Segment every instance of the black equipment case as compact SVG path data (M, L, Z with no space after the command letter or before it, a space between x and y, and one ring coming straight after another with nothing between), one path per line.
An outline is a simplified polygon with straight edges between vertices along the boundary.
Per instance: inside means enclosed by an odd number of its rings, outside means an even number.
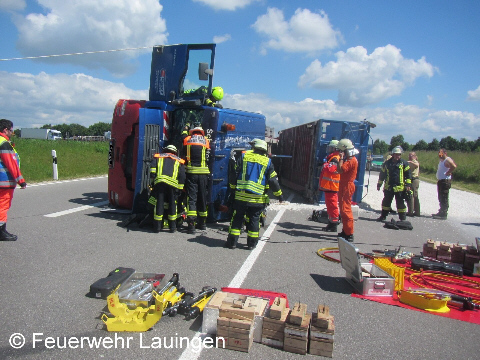
M89 296L97 298L106 299L115 289L119 285L127 280L135 271L134 269L130 268L119 267L109 273L107 277L98 280L90 285L90 289Z

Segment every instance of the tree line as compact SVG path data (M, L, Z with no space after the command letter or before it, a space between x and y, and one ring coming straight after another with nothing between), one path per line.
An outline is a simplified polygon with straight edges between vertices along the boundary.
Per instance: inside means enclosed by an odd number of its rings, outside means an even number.
M62 124L56 125L46 124L40 127L42 129L52 129L57 130L61 132L64 138L67 138L75 136L104 136L105 132L110 131L111 129L111 123L98 122L88 127L78 124ZM20 128L15 130L17 137L20 133Z
M390 144L387 144L385 141L377 139L374 141L372 150L373 154L384 154L391 151L394 147L401 146L406 151L418 151L422 150L429 151L437 151L441 148L452 151L474 152L480 152L480 136L474 141L468 141L464 138L457 140L450 136L444 137L440 141L435 138L429 143L423 140L419 140L414 146L405 141L403 135L396 135L391 138Z

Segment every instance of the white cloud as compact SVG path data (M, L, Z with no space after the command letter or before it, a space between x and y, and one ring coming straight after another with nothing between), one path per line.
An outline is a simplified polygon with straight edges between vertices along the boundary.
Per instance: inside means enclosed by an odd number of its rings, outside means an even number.
M231 35L229 34L225 34L221 36L214 36L213 41L213 43L219 44L227 41L231 40Z
M26 3L25 0L0 0L0 11L17 11L22 10L26 7Z
M338 103L342 105L361 106L377 103L390 97L400 95L405 88L412 85L417 78L423 76L432 77L437 69L426 61L423 57L418 60L406 59L401 55L401 50L392 45L388 45L384 47L378 47L369 55L364 47L360 46L350 48L345 52L341 51L336 53L337 61L331 61L324 65L317 59L312 62L300 78L298 84L301 87L309 86L318 89L338 89Z
M264 54L267 48L278 50L283 50L289 52L304 52L311 53L322 50L335 48L343 39L341 33L333 29L325 12L313 13L307 9L297 9L289 21L286 21L282 10L275 8L268 8L267 13L258 17L256 21L252 26L258 33L265 35L270 39L262 45Z
M19 31L17 47L24 56L35 56L130 48L165 44L167 40L166 23L160 16L163 8L158 0L144 0L140 1L122 0L104 0L100 1L88 0L65 1L61 0L38 0L39 4L44 7L46 13L31 13L25 16L17 15L13 18ZM134 65L128 62L139 55L139 51L125 51L113 53L52 58L44 59L40 61L71 63L91 68L104 68L119 76L130 73L133 69Z
M468 91L468 96L467 100L472 101L480 101L480 85L477 89Z
M97 122L111 122L113 109L118 99L148 99L148 91L135 91L126 87L121 83L114 83L82 74L75 74L71 75L61 74L50 75L43 72L36 75L24 73L11 73L0 71L0 107L2 111L2 117L12 120L16 128L23 127L40 126L44 124L77 123L88 127Z
M429 142L434 138L440 139L449 135L459 140L464 137L470 140L475 140L478 136L478 129L480 125L480 116L468 112L452 111L439 111L411 105L398 104L391 108L359 108L339 105L332 100L318 100L307 98L299 102L278 101L261 94L233 95L227 94L222 101L223 106L233 108L262 113L266 116L267 126L274 127L277 134L280 130L321 119L351 121L362 121L364 118L378 126L371 131L371 136L375 139L379 138L389 143L392 137L400 134L404 135L405 140L413 144L422 139Z
M260 0L192 0L195 2L199 2L211 7L216 10L227 10L232 11L241 8L243 8L254 2L258 1Z

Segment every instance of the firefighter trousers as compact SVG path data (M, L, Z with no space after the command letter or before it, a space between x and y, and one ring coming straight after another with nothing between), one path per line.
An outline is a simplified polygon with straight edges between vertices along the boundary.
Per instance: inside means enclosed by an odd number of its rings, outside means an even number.
M187 174L185 187L188 199L187 200L187 218L195 220L197 216L202 217L207 217L207 198L208 174Z
M7 221L7 213L11 206L12 198L13 198L14 190L13 188L0 188L0 223L6 223Z
M353 182L349 182L345 185L341 184L340 186L339 193L339 197L340 211L344 234L349 236L354 234L354 221L353 214L351 208L352 198L355 191L355 185Z
M168 202L168 214L169 226L173 222L175 222L177 217L176 193L176 189L173 187L164 183L159 183L154 186L154 191L157 202L156 203L154 215L154 221L158 221L163 222L164 204Z
M338 192L332 191L324 191L325 201L328 217L330 222L333 223L338 223L339 217L338 196Z
M243 224L245 216L246 215L249 220L246 225L247 233L247 246L255 247L255 246L258 241L260 224L259 225L260 216L264 208L264 204L251 204L247 202L235 200L233 207L233 213L229 229L228 244L232 246L236 246Z
M397 210L400 220L405 220L406 218L407 207L406 206L403 197L403 191L399 192L395 192L392 190L384 190L384 197L382 201L382 217L387 217L391 209L391 205L393 198L395 198Z

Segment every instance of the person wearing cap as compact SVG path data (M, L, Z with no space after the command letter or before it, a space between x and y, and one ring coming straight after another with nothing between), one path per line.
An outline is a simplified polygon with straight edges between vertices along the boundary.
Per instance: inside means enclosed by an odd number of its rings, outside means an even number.
M149 200L149 204L154 205L153 223L155 232L160 232L163 226L163 218L165 203L168 203L168 224L170 232L172 233L176 232L177 209L177 204L176 200L178 191L183 189L186 176L185 171L184 160L177 156L177 148L173 145L169 145L164 148L162 152L155 154L150 166L150 173L151 185L153 186L152 195Z
M329 222L327 226L322 229L325 231L332 232L336 232L339 220L338 195L340 180L340 175L337 171L338 165L340 158L340 152L337 150L338 140L331 140L327 146L327 155L324 161L320 175L319 182L319 190L323 191L325 198L325 203L327 210L328 218Z
M339 192L339 205L341 218L343 227L341 232L337 235L352 243L354 239L354 218L351 208L352 198L356 189L354 181L356 179L358 167L358 162L355 156L359 153L355 148L351 140L347 139L342 139L338 142L337 147L340 151L340 157L337 169L337 171L340 175Z
M187 233L194 234L196 228L202 230L206 230L207 206L207 195L208 179L210 172L208 165L208 161L210 150L210 145L209 141L206 137L202 127L198 126L188 130L189 135L187 136L187 129L184 130L183 135L184 156L186 161L186 181L185 185L187 198Z
M397 146L392 149L392 156L389 160L385 161L380 172L377 187L378 192L381 188L382 184L384 184L384 197L382 201L382 210L381 215L376 221L385 221L391 209L391 205L393 198L395 198L397 210L400 220L406 220L406 216L407 208L404 201L404 191L411 192L411 173L409 163L401 158L403 150L400 146Z
M233 204L233 213L229 229L229 233L225 247L232 249L236 248L245 216L249 219L247 223L247 246L249 250L254 249L257 244L259 237L259 227L260 216L265 206L267 194L265 194L269 185L274 195L278 197L280 202L283 202L283 196L272 161L267 155L267 144L264 140L256 139L252 144L253 150L244 152L241 155L233 168L234 173L229 178L230 194L230 198L228 202Z

